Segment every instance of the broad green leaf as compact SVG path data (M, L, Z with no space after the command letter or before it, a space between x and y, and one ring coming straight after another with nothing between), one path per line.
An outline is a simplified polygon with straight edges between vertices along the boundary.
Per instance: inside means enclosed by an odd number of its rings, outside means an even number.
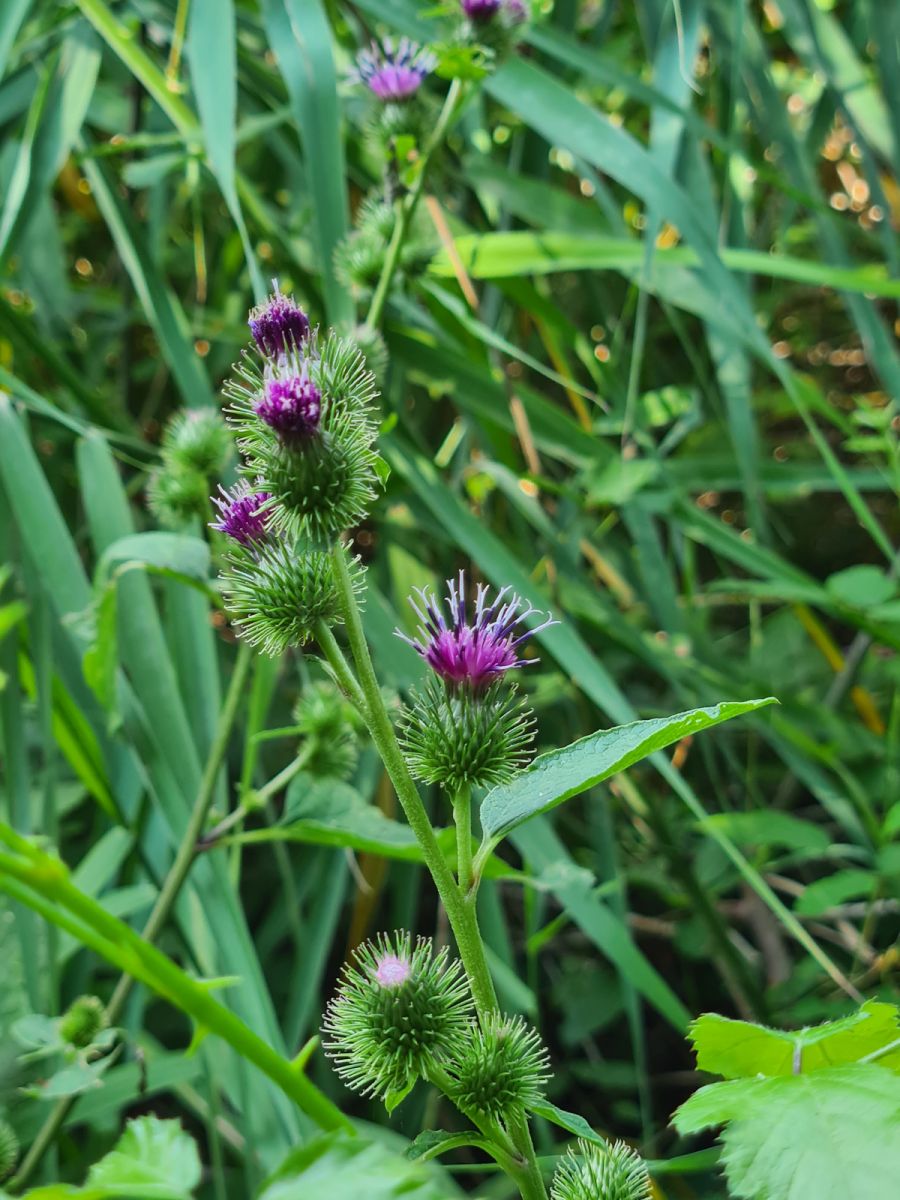
M442 1186L442 1177L437 1168L410 1161L382 1145L372 1142L361 1136L349 1138L340 1134L316 1137L292 1152L259 1193L257 1200L360 1200L392 1200L401 1196L410 1200L446 1200L457 1193L453 1185Z
M900 1077L874 1064L831 1067L809 1074L772 1078L735 1080L704 1087L678 1109L672 1121L683 1135L721 1124L728 1125L721 1137L723 1162L731 1195L746 1200L871 1200L895 1196L900 1175Z
M708 728L775 702L772 697L753 701L721 703L713 707L695 709L666 718L657 718L615 727L592 734L564 748L543 754L511 782L497 786L488 793L481 805L481 820L486 839L493 845L530 817L548 810L673 743Z
M201 1167L198 1151L193 1140L176 1120L161 1120L152 1116L145 1116L130 1122L115 1148L90 1170L87 1187L100 1190L111 1196L133 1197L137 1200L181 1200L192 1195L200 1181Z
M830 909L854 899L868 898L872 893L878 878L876 873L857 868L849 868L837 872L816 881L805 888L794 906L794 912L804 916L818 916Z
M116 569L128 564L138 564L153 568L158 571L196 581L205 582L209 573L210 554L208 545L202 539L188 535L154 531L124 536L108 546L101 557L97 572L99 579L105 579Z
M848 1017L795 1031L774 1029L712 1014L705 1014L692 1023L690 1033L699 1069L733 1079L749 1076L783 1076L811 1072L855 1062L891 1044L900 1036L900 1010L890 1004L868 1001L859 1011ZM890 1055L879 1062L889 1066ZM900 1051L892 1056L900 1061Z
M566 1111L547 1101L542 1101L529 1106L529 1110L534 1114L571 1133L577 1137L604 1147L608 1145L608 1140L599 1135L584 1118L577 1114Z
M714 814L702 825L706 828L714 827L724 833L738 845L763 845L783 847L796 852L805 852L812 855L825 853L831 845L831 838L823 827L782 812L760 810L749 812Z
M876 566L867 564L860 564L833 574L826 580L825 587L829 594L838 602L856 608L869 608L883 604L892 598L896 591L896 584L883 570Z

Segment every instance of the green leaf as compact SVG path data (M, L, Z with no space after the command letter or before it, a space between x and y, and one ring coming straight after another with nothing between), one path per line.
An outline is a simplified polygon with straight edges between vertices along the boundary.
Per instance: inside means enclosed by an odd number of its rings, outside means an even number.
M582 1139L604 1147L608 1146L608 1140L597 1134L587 1121L581 1116L559 1108L547 1101L542 1101L537 1104L530 1105L529 1109L533 1114L542 1118Z
M776 702L772 697L753 701L721 703L713 707L695 709L668 717L640 721L591 734L567 747L540 755L530 767L510 782L496 787L489 792L481 805L481 820L486 839L494 844L531 817L548 810L684 737Z
M795 852L805 852L811 855L826 853L831 844L831 838L824 828L786 813L761 810L752 812L715 814L702 824L704 828L716 828L739 845L772 846L784 847Z
M446 1200L456 1192L452 1185L442 1186L436 1168L409 1161L379 1144L367 1141L362 1135L352 1139L341 1135L328 1135L315 1138L292 1152L272 1177L268 1179L256 1200L356 1200L360 1197L370 1200L392 1200L401 1196L410 1200Z
M195 1143L184 1131L178 1121L146 1116L130 1122L115 1148L90 1170L87 1186L110 1196L133 1197L137 1200L183 1200L191 1196L201 1178L201 1164Z
M900 1010L890 1004L868 1001L859 1011L848 1017L795 1031L780 1030L706 1013L692 1023L690 1035L697 1057L697 1068L732 1079L748 1076L784 1076L812 1072L857 1061L895 1042L900 1034ZM887 1055L881 1063L888 1066Z
M818 916L830 909L853 899L870 897L878 877L874 872L859 869L845 869L816 881L805 888L794 906L794 912L804 916Z
M872 1063L827 1068L814 1073L774 1078L736 1080L704 1087L678 1109L672 1121L680 1133L693 1133L712 1125L728 1124L722 1136L723 1161L731 1194L744 1200L870 1200L895 1196L900 1172L900 1077Z
M106 579L117 568L130 564L141 565L152 568L159 572L193 581L204 582L208 579L210 559L209 547L202 539L188 535L153 531L125 536L115 541L104 551L97 569L98 579Z
M862 564L854 566L831 575L825 582L826 590L838 602L854 608L868 608L884 603L894 596L897 584L881 569L875 565Z

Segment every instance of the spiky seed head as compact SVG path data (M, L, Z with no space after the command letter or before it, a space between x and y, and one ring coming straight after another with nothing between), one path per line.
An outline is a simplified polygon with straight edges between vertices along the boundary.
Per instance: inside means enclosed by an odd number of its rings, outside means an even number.
M361 726L357 712L342 695L333 683L326 681L306 687L294 710L294 719L301 736L312 741L312 754L305 767L312 775L322 778L346 778L351 774L357 759L357 732Z
M386 1099L404 1093L420 1075L456 1055L467 1031L472 1011L472 999L458 961L450 959L446 947L436 954L429 939L420 938L413 944L410 934L399 932L389 937L382 935L357 949L353 963L346 968L338 992L328 1006L323 1026L326 1052L332 1057L337 1071L351 1089Z
M576 1150L572 1150L560 1161L551 1186L551 1200L652 1200L652 1186L646 1166L638 1153L624 1142L616 1141L604 1147L579 1139Z
M164 431L161 446L164 461L188 468L208 477L220 474L230 455L233 444L231 434L220 413L210 408L184 410L174 415Z
M205 517L209 509L209 482L205 475L189 467L165 463L152 473L147 484L147 500L149 508L160 524L171 529L181 529L194 517Z
M233 617L244 640L271 655L279 655L290 647L304 645L315 636L315 628L320 620L332 625L340 620L339 603L330 554L303 540L296 544L279 538L260 550L236 548L228 557L222 576L222 592L227 610ZM361 569L356 561L353 568L355 586L359 588Z
M511 682L502 679L493 684L482 695L466 691L449 691L437 679L429 679L421 691L413 690L400 722L400 738L410 769L416 778L427 783L438 783L453 793L464 786L493 786L509 779L526 764L530 756L534 732L533 715Z
M99 1033L107 1027L108 1019L104 1004L98 997L91 995L84 995L75 1000L61 1017L59 1023L59 1034L62 1040L79 1049L87 1048L95 1041Z
M18 1160L20 1144L15 1131L5 1119L0 1118L0 1182L8 1177L14 1169Z
M520 1017L509 1017L494 1013L483 1023L471 1022L468 1038L448 1070L455 1084L451 1097L463 1111L472 1111L498 1119L540 1101L549 1075L549 1056L537 1032Z

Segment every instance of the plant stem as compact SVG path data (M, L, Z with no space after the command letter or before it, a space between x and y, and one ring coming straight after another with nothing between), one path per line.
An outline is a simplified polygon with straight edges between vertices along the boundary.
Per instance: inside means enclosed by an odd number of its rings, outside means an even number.
M337 542L332 549L333 565L347 637L365 704L363 714L374 742L392 782L409 824L417 838L453 931L479 1016L483 1019L500 1010L477 922L474 891L465 892L456 882L436 839L432 826L402 753L380 689L365 636L344 546ZM522 1116L509 1131L517 1155L510 1172L519 1187L523 1200L545 1200L546 1194L526 1120ZM331 630L322 623L316 634L320 645L337 677L349 669ZM471 856L471 837L470 833L466 852Z
M146 941L153 942L165 924L190 869L212 800L217 776L226 752L253 653L245 643L240 645L227 695L188 824L175 857L142 934ZM45 1120L9 1188L20 1188L24 1186L57 1134L75 1102L76 1097L67 1097L58 1101ZM122 974L106 1009L109 1024L114 1026L127 999L134 981L130 975Z
M468 897L473 885L471 812L471 789L464 785L456 794L453 801L453 810L457 836L457 876L459 887L464 897Z
M403 244L416 208L423 191L428 165L433 154L443 140L455 114L462 95L462 85L459 79L453 79L431 138L423 153L418 173L409 192L397 205L397 216L383 267L371 300L365 324L372 330L379 328L392 280L397 268Z

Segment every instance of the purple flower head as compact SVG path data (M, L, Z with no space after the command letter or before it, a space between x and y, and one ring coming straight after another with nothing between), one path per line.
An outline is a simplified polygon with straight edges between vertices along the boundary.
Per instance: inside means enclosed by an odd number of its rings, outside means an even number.
M493 18L503 5L503 0L461 0L461 7L466 16L474 22L486 22Z
M264 303L252 309L248 321L252 335L260 352L265 356L276 358L287 353L309 336L310 324L307 316L292 297L282 295L276 281L272 281L275 291Z
M278 375L265 379L262 398L253 406L257 416L286 440L311 436L317 432L320 423L322 403L321 391L309 378L307 364L304 362L299 374Z
M447 603L450 615L450 625L446 621L435 596L424 589L416 589L420 603L410 597L410 603L420 622L417 639L411 639L396 629L396 634L409 644L450 687L467 687L476 692L482 691L505 671L527 665L529 661L520 657L518 648L538 631L557 623L548 615L543 623L532 629L518 629L526 618L539 611L529 604L520 612L523 601L507 587L501 589L492 602L487 603L488 589L484 584L478 585L473 620L470 624L466 606L464 572L460 571L457 581L448 580Z
M393 953L387 953L379 957L374 975L375 980L382 988L391 989L400 987L411 977L412 971L411 964L408 959Z
M407 100L416 93L425 78L436 65L437 59L433 53L404 37L395 47L391 39L385 39L381 45L373 41L370 49L361 51L357 56L355 78L366 85L380 100L398 102Z
M268 535L268 511L261 511L262 507L270 498L270 493L253 491L244 483L238 485L229 491L219 487L221 497L211 497L218 510L219 520L211 524L211 528L222 531L245 547L267 540Z

